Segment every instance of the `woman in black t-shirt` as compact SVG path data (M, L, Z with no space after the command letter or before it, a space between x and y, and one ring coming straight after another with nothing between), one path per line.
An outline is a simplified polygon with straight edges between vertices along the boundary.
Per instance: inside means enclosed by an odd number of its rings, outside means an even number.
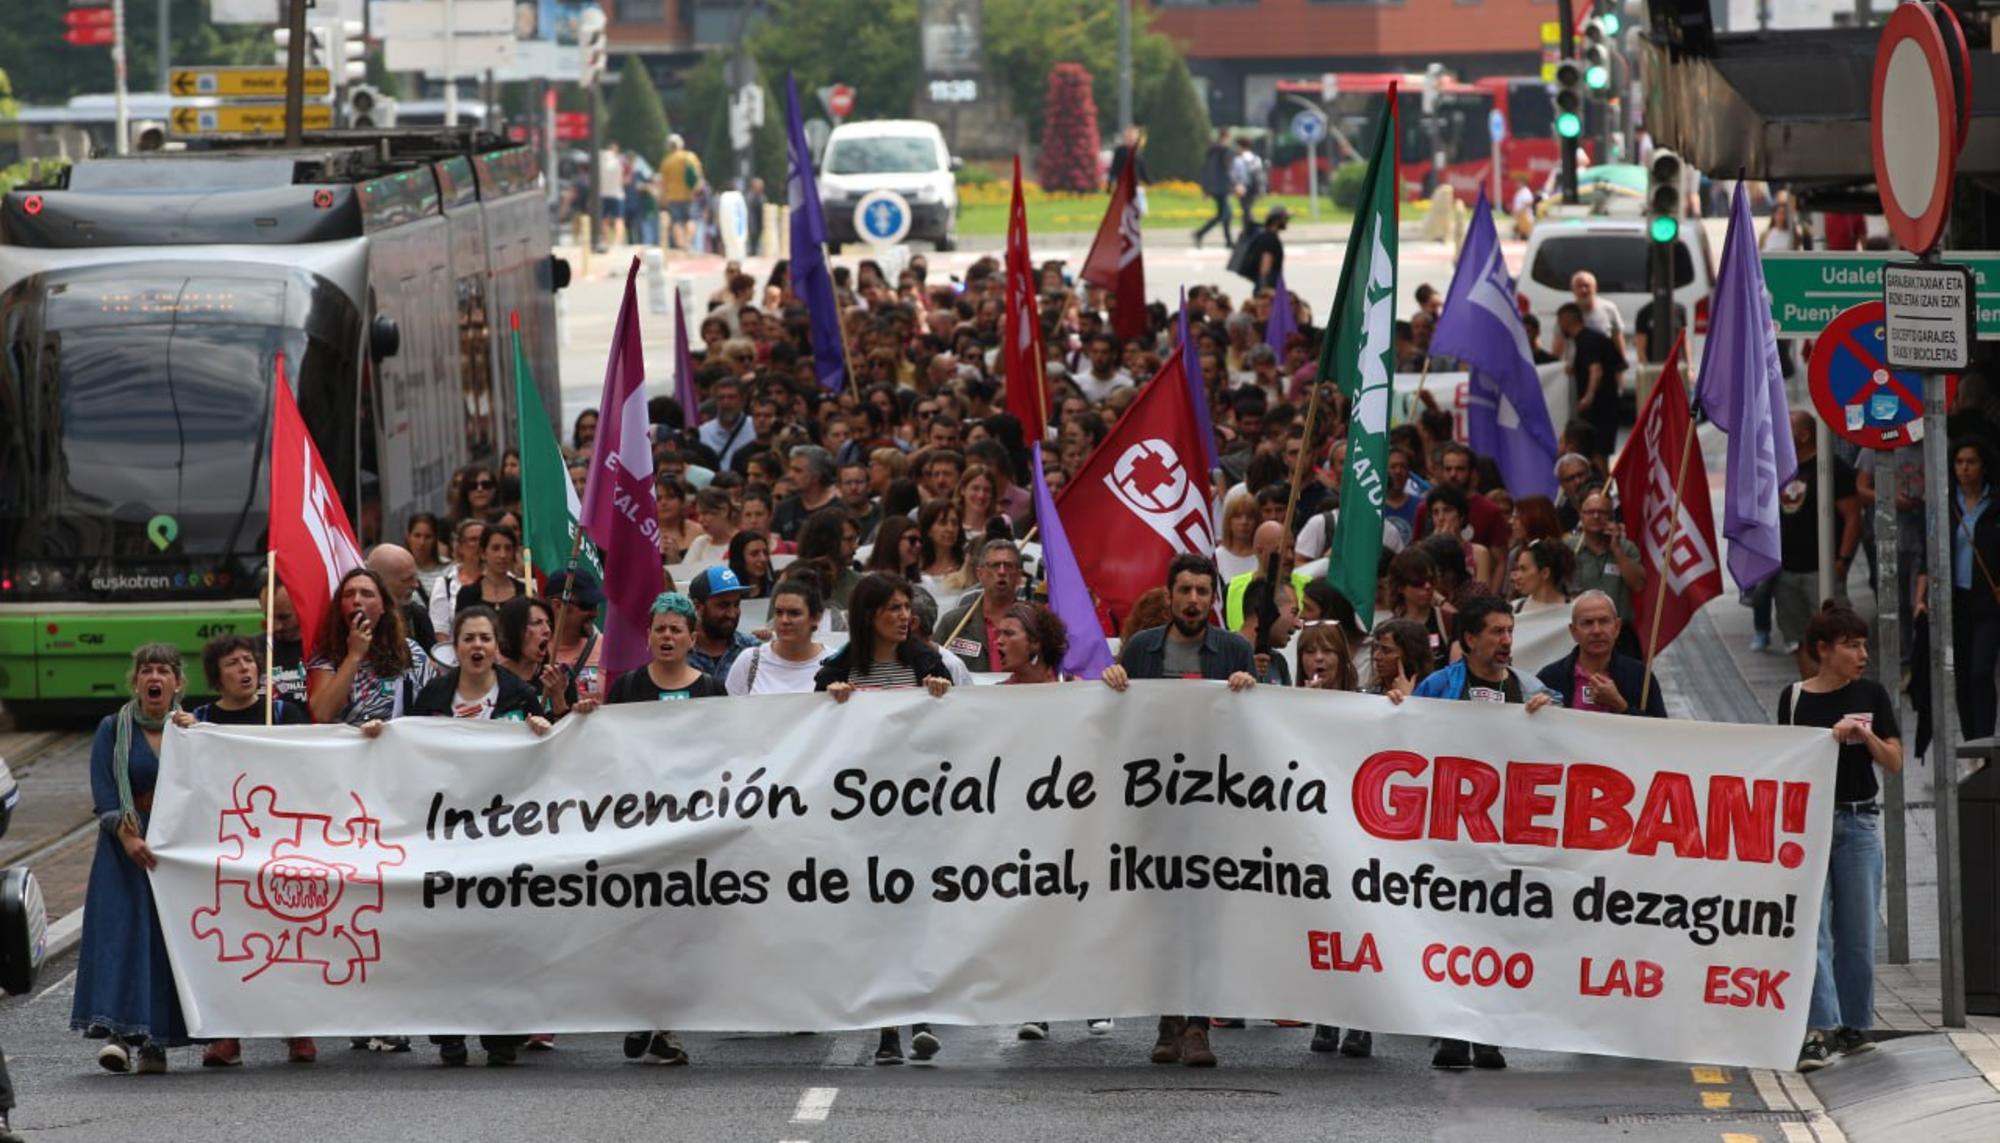
M496 609L508 601L526 592L525 582L515 575L519 545L518 532L508 526L496 524L486 527L481 538L481 576L459 590L455 611L482 604Z
M1780 724L1831 728L1839 745L1830 854L1818 938L1818 965L1812 989L1807 1038L1797 1067L1806 1072L1827 1066L1835 1052L1846 1055L1873 1049L1866 1031L1872 1023L1875 933L1883 860L1876 766L1899 773L1903 762L1894 700L1882 685L1863 676L1868 665L1867 624L1851 609L1830 603L1809 621L1803 644L1820 665L1818 674L1784 690L1777 711Z

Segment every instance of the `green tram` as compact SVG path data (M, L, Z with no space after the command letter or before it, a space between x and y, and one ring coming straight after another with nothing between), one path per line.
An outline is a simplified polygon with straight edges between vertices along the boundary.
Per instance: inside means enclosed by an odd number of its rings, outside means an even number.
M130 649L149 640L172 640L190 654L214 634L262 631L257 599L265 559L271 393L281 360L303 416L365 546L416 511L441 508L450 474L465 462L493 462L515 434L510 323L516 321L546 408L560 408L553 292L568 285L568 266L551 255L546 189L533 151L470 130L327 133L296 149L251 145L82 161L51 186L18 188L0 199L0 701L20 719L106 708L122 697Z

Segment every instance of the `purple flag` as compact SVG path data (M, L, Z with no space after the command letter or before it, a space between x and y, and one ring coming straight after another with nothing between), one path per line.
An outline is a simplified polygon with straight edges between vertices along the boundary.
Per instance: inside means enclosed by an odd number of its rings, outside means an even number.
M1556 496L1557 486L1553 471L1558 452L1556 437L1530 347L1516 304L1515 282L1506 265L1483 189L1430 344L1433 353L1463 360L1469 372L1467 428L1469 446L1480 455L1493 457L1506 486L1515 495Z
M603 666L611 672L624 672L644 664L649 657L648 636L651 605L664 586L659 544L653 468L644 382L644 365L635 282L640 260L633 258L614 332L599 408L599 426L582 505L581 528L597 546L604 570L605 616L600 625L604 635Z
M1191 340L1186 291L1184 286L1180 293L1180 306L1177 334L1177 351L1183 355L1184 370L1191 393L1195 420L1205 451L1207 468L1211 473L1220 467L1219 453L1216 445L1209 398L1197 351Z
M1294 307L1283 277L1280 273L1276 278L1266 330L1265 342L1272 350L1282 374L1285 369L1287 339L1298 331L1294 313Z
M1710 328L1700 368L1697 400L1707 417L1728 434L1723 527L1730 573L1740 587L1749 588L1779 571L1781 564L1779 489L1798 469L1769 299L1762 272L1755 231L1743 183L1738 183L1733 197L1731 218L1712 302Z
M675 292L675 396L683 411L685 428L691 431L701 424L700 401L695 381L695 372L684 314L684 306L681 293L677 288Z
M819 384L837 393L848 379L838 305L824 250L827 234L810 153L803 129L795 79L788 71L786 81L789 152L788 201L790 208L790 279L794 290L807 305L810 319L810 339Z
M1031 444L1034 506L1042 548L1041 562L1047 577L1049 608L1064 625L1070 642L1060 668L1079 678L1096 680L1114 661L1092 599L1070 545L1044 476L1041 442Z

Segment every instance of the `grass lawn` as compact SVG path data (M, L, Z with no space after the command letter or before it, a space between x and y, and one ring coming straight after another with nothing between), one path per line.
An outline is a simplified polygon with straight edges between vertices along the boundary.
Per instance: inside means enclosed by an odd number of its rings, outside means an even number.
M1031 239L1037 235L1096 232L1109 203L1109 195L1065 195L1059 198L1044 198L1031 194L1026 208ZM1148 209L1142 228L1149 230L1192 230L1213 215L1212 201L1197 192L1154 188L1148 189ZM963 237L1005 235L1008 219L1008 191L1004 183L995 188L962 188L958 231ZM1311 221L1306 196L1276 196L1259 201L1258 216L1272 202L1282 202L1292 212L1295 222ZM1346 221L1351 215L1332 206L1330 200L1321 199L1320 222ZM1219 230L1211 236L1219 245Z

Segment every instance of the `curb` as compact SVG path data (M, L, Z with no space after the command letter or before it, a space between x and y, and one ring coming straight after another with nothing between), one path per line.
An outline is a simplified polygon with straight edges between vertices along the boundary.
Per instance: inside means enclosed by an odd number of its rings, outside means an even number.
M50 924L46 932L44 962L55 959L72 949L80 942L85 909L80 907Z

